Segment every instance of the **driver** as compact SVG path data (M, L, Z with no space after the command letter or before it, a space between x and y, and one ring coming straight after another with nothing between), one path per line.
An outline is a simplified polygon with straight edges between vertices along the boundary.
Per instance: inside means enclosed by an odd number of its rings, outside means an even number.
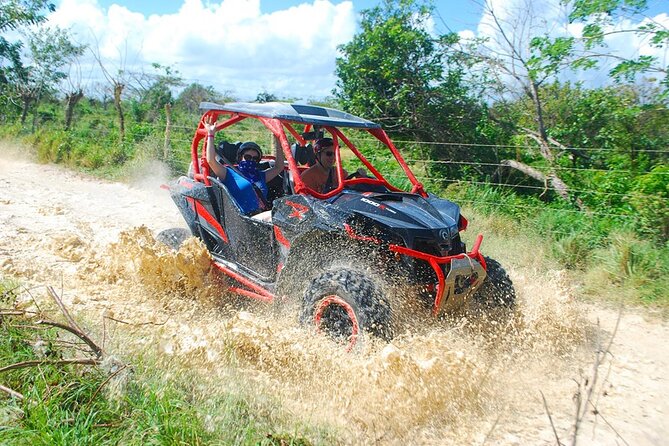
M337 188L338 182L335 161L335 154L332 138L320 138L314 143L314 148L316 163L301 174L301 178L305 185L311 189L319 193L326 193ZM365 177L367 176L365 170L361 168L354 175ZM345 178L349 176L348 172L344 169L343 173Z

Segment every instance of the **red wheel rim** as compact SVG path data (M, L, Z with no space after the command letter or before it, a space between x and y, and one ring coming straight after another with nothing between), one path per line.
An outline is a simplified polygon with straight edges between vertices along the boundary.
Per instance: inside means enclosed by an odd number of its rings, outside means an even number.
M326 310L332 305L338 306L344 309L351 323L351 336L350 334L348 345L346 350L349 351L353 348L356 343L359 332L359 324L355 313L351 305L343 299L335 295L329 295L322 299L317 305L314 316L314 323L318 331L321 332L321 325L323 316Z

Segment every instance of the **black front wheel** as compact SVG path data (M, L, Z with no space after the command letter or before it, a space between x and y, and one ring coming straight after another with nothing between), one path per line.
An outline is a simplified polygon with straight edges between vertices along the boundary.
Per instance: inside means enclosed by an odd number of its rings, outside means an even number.
M389 303L383 296L378 286L364 272L348 269L336 269L327 271L313 280L309 285L304 296L301 320L305 323L313 323L318 330L346 343L350 351L366 332L385 339L391 338L391 311Z
M491 258L485 257L487 269L487 275L482 284L474 295L474 299L479 305L490 308L507 308L511 309L515 306L516 296L515 290L512 282L510 278L499 262Z

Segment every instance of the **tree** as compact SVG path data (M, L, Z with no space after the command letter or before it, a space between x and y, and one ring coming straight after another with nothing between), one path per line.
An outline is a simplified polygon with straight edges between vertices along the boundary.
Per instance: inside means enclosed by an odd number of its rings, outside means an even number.
M143 121L154 122L159 115L160 111L171 105L174 101L172 90L183 85L183 81L179 72L168 66L163 66L154 62L151 66L158 73L141 73L135 76L131 90L134 94L135 98L135 102L133 109L135 116L135 120L139 122Z
M231 96L229 92L223 94L219 93L211 86L204 86L198 83L192 83L183 90L178 96L176 102L182 108L189 114L193 114L198 112L200 103L206 101L221 102L234 101L235 99Z
M631 199L629 195L634 187L636 177L641 175L656 176L667 183L662 174L649 173L658 165L667 164L669 157L665 149L669 144L669 109L660 102L648 102L646 88L639 86L613 86L595 89L587 89L578 84L554 82L541 88L544 116L550 138L560 142L569 150L555 150L556 164L561 177L573 190L586 191L579 193L579 197L589 209L607 209L613 213L626 214L631 212L646 213L636 204L643 202L641 198ZM514 103L505 104L505 119L515 122L518 128L531 127L534 118L525 112L532 109L531 99L522 98ZM525 165L537 166L538 175L545 175L545 161L538 154L523 152L519 157Z
M111 72L104 63L99 49L92 51L93 57L96 59L107 82L111 88L114 106L117 113L119 125L119 143L123 143L125 139L125 114L122 103L122 99L124 91L130 81L131 74L125 68L126 59L122 52L120 58L119 67L115 72Z
M476 92L468 89L464 81L468 58L458 49L459 37L453 33L433 35L428 31L433 9L428 3L411 0L385 0L382 5L362 11L361 32L355 36L351 42L340 47L342 56L336 59L336 73L339 78L333 93L345 110L382 122L389 131L422 139L431 139L437 141L457 141L470 140L474 129L483 115L481 105L473 98Z
M669 48L669 28L666 23L662 23L645 15L648 8L647 0L566 0L572 8L569 15L569 22L583 24L582 31L578 37L588 52L574 61L576 66L584 64L590 67L595 66L599 59L605 58L614 60L614 65L609 72L610 76L618 82L633 80L640 74L660 75L660 84L664 86L665 93L669 95L669 64L665 56L662 60L658 56L644 55L628 58L613 54L607 54L603 55L595 50L606 46L606 38L615 34L625 34L637 36L648 42L650 46L662 50L666 53Z
M559 196L570 202L573 198L568 186L557 173L557 154L566 152L566 147L554 138L550 137L545 121L542 89L546 83L555 79L560 70L569 63L566 59L574 40L570 38L540 39L535 36L540 35L546 24L539 19L531 0L525 0L524 4L501 11L496 10L490 2L486 2L484 10L486 21L488 38L487 42L479 47L478 57L487 64L496 81L495 87L491 90L500 94L497 98L497 108L501 108L511 97L517 101L524 97L531 101L533 127L518 126L516 121L508 122L513 126L521 139L536 143L540 154L547 166L547 174L518 160L503 160L498 175L506 168L514 169L546 185L550 184ZM576 200L580 207L580 201Z
M11 42L3 34L9 31L17 30L25 26L34 25L44 22L46 18L44 14L55 9L54 4L47 0L6 0L0 3L0 94L2 98L3 105L13 104L14 99L12 86L17 78L28 76L21 57L21 50L24 44L21 40Z
M356 35L351 42L340 47L342 55L336 61L337 84L333 93L345 111L382 123L387 131L397 138L405 137L419 142L403 149L418 152L419 156L447 162L429 164L420 174L436 177L438 181L453 181L464 176L485 176L487 167L471 171L465 163L474 159L481 162L481 166L489 166L498 162L497 153L490 151L472 151L466 146L459 146L454 143L491 143L499 132L487 118L486 106L479 100L480 84L471 79L469 69L475 61L461 48L459 36L453 33L439 34L431 31L433 7L429 3L410 0L385 0L382 5L362 12L361 32Z
M22 103L21 122L23 124L31 107L38 103L43 94L55 91L59 82L66 78L68 74L61 70L75 58L82 55L86 47L72 42L67 31L57 28L52 29L42 28L34 32L28 34L29 48L30 52L29 63L18 74L15 80L15 88Z
M66 131L70 129L74 118L74 111L76 106L84 96L84 92L82 82L82 78L79 61L79 57L75 57L70 63L68 75L63 83L62 93L64 94L65 102L65 110L64 127Z
M270 102L274 102L278 100L277 96L273 94L266 91L263 91L258 94L256 98L255 102L262 103Z

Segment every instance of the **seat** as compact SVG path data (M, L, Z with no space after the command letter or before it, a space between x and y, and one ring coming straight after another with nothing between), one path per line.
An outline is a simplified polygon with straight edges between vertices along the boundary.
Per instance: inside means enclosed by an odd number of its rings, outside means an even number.
M216 147L216 152L222 164L236 163L237 159L237 153L239 148L242 143L243 142L239 141L232 143L225 141L221 141Z
M298 165L302 165L311 166L315 164L315 154L313 148L311 144L307 144L306 146L302 146L297 143L293 143L291 146L291 150L293 157Z
M291 153L297 164L300 171L301 172L307 168L315 164L315 154L312 145L310 144L303 146L296 142L291 145ZM285 193L290 195L294 194L294 181L292 172L289 169L284 176L284 187Z

